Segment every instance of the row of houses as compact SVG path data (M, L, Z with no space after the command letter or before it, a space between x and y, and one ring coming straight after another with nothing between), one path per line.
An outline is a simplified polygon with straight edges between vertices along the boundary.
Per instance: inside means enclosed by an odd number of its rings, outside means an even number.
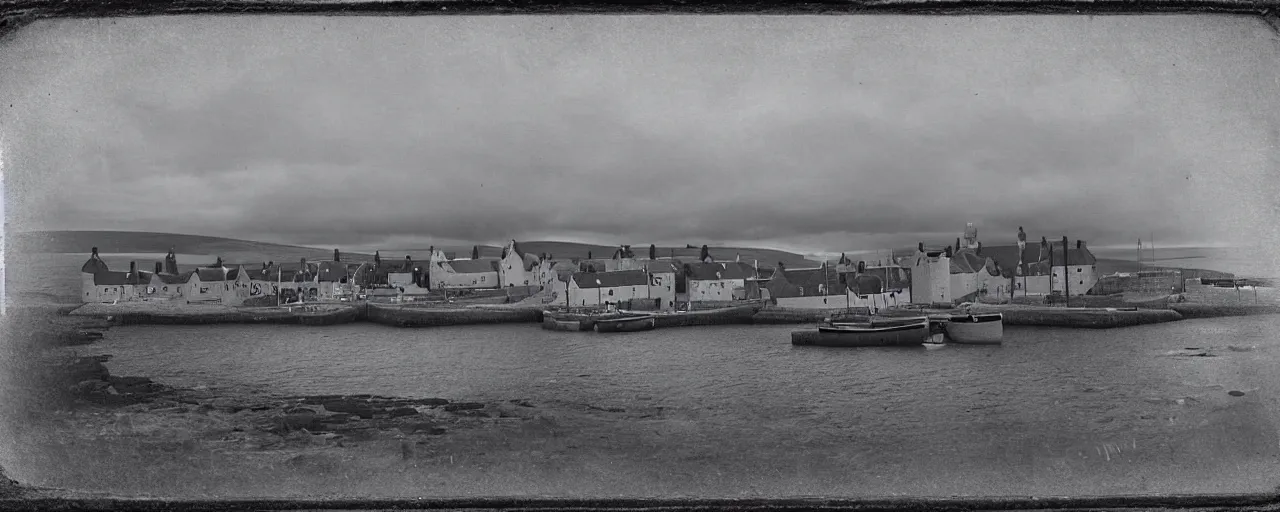
M911 292L919 303L944 303L972 301L981 296L1012 297L1016 296L1085 295L1095 288L1099 280L1096 257L1090 252L1085 242L1077 240L1073 247L1065 240L1052 242L1043 237L1038 245L1025 244L1025 234L1020 227L1018 243L986 247L976 239L976 230L969 226L966 243L942 248L927 248L921 242L913 255L907 257L904 266L911 268Z
M344 262L336 249L332 261L310 262L302 258L297 264L215 265L179 273L173 250L154 272L139 271L132 263L129 272L110 271L95 249L82 269L85 302L110 302L143 298L180 298L189 302L217 301L237 305L259 296L279 296L287 301L351 299L370 288L384 288L408 295L443 291L516 288L547 292L548 301L574 306L639 303L665 310L686 302L718 303L765 298L781 306L805 308L836 308L850 306L886 307L900 304L966 301L981 295L1044 295L1055 293L1085 294L1097 283L1096 260L1081 240L1072 248L1042 238L1039 246L1027 246L1020 228L1018 244L984 247L970 224L963 241L947 248L927 248L921 243L912 254L873 267L842 256L835 265L790 270L781 263L770 269L738 261L714 261L705 246L696 261L657 257L652 246L648 258L639 258L624 244L608 258L556 261L551 254L526 254L514 239L504 246L499 258L480 258L478 247L467 260L431 247L427 261L420 262L407 255L401 263L386 261L376 252L372 262Z

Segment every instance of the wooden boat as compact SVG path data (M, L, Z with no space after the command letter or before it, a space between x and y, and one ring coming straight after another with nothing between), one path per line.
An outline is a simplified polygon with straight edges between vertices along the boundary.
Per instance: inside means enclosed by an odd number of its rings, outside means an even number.
M850 324L836 324L818 327L818 335L813 344L822 346L843 347L902 346L919 346L931 337L929 320L920 319L915 322L896 325Z
M848 316L829 319L826 324L832 326L857 326L888 327L906 325L914 325L921 322L927 322L931 320L927 317L923 316L911 317L888 317L874 315L870 316Z
M645 315L624 318L608 319L601 319L595 320L594 325L596 332L634 332L651 330L655 328L656 322L654 315Z
M578 331L582 330L580 321L574 320L552 320L549 325L552 328L549 330L562 331Z
M953 315L944 325L947 336L952 341L959 344L1002 344L1003 320L1002 313L996 313L961 314Z

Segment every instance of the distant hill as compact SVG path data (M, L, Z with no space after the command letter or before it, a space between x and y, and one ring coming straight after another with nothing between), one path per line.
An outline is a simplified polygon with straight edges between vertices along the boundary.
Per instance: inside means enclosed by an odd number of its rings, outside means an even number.
M173 247L177 253L216 256L220 257L226 262L294 261L303 258L314 260L332 259L332 250L272 243L195 235L164 233L120 231L34 231L10 234L6 250L21 254L38 253L71 253L88 255L93 247L97 247L101 253L164 253ZM349 254L353 258L365 259L371 255Z
M326 260L332 258L332 250L272 243L195 235L122 231L35 231L11 234L6 250L18 253L56 253L89 254L92 247L98 247L101 253L165 253L172 247L177 253L219 256L227 263L251 263L265 261L295 261L301 258L312 260ZM760 267L774 267L779 261L792 268L820 266L820 262L807 259L799 254L769 249L725 247L709 247L710 255L719 260L731 260L737 257L748 263L758 260ZM609 258L618 247L570 242L546 241L520 241L520 250L532 254L550 253L557 259L587 258L589 252L593 258ZM411 254L416 260L428 257L428 248L386 249L378 251L384 259L397 260ZM658 256L696 260L701 248L673 247L657 247ZM438 247L460 258L470 258L473 246L450 246ZM483 245L479 247L481 257L500 257L502 247ZM372 254L343 252L342 260L366 260L372 258ZM640 258L648 257L648 245L641 246L633 245L631 250Z
M753 248L721 247L709 247L710 254L717 260L731 260L738 256L744 262L750 263L758 259L760 267L774 267L779 261L792 268L821 266L820 262L807 259L803 255L777 250ZM587 258L589 252L592 258L609 258L618 247L571 242L549 241L518 241L521 251L532 254L550 254L557 260L580 258ZM657 257L670 257L674 254L676 258L696 260L700 253L700 246L696 248L660 246L656 248ZM389 249L380 251L383 257L402 257L407 254L419 258L428 253L428 247L414 249ZM470 257L473 246L440 246L440 250L456 253L457 257ZM480 257L500 257L501 247L482 245L480 249ZM631 248L637 257L648 258L649 245L632 245Z

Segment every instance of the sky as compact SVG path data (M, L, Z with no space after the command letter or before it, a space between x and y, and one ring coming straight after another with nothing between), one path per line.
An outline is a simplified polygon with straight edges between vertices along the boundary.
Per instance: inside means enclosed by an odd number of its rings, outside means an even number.
M750 245L808 252L878 249L952 240L972 221L985 244L1012 243L1019 225L1032 237L1086 239L1091 246L1128 245L1153 233L1160 246L1280 243L1280 43L1260 19L1222 16L1023 16L913 17L908 16L248 17L174 17L40 21L0 42L0 138L10 230L113 229L186 233L325 247L396 248L523 239L601 243Z

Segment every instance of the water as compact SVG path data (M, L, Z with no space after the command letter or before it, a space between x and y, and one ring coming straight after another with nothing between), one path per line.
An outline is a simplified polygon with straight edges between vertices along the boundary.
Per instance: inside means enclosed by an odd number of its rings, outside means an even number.
M712 461L690 462L687 456L664 459L662 468L714 465L725 491L751 479L754 491L768 495L789 494L800 472L809 494L1098 494L1160 492L1254 492L1271 490L1280 471L1280 398L1278 316L1187 321L1114 330L1083 330L1008 327L1004 346L948 346L942 349L835 349L789 345L790 326L736 326L662 330L618 335L546 331L532 325L478 326L411 330L364 324L329 327L271 326L138 326L112 329L103 341L81 351L113 354L112 373L147 376L179 386L218 386L274 394L371 394L475 400L527 399L542 408L587 404L602 407L658 406L667 410L667 421L602 420L619 440L648 435L645 448L620 448L609 457L644 467L666 450L698 450ZM1213 347L1217 357L1173 357L1188 347ZM778 480L754 480L770 467ZM692 487L692 494L706 494L708 487ZM1124 455L1103 448L1122 445Z

